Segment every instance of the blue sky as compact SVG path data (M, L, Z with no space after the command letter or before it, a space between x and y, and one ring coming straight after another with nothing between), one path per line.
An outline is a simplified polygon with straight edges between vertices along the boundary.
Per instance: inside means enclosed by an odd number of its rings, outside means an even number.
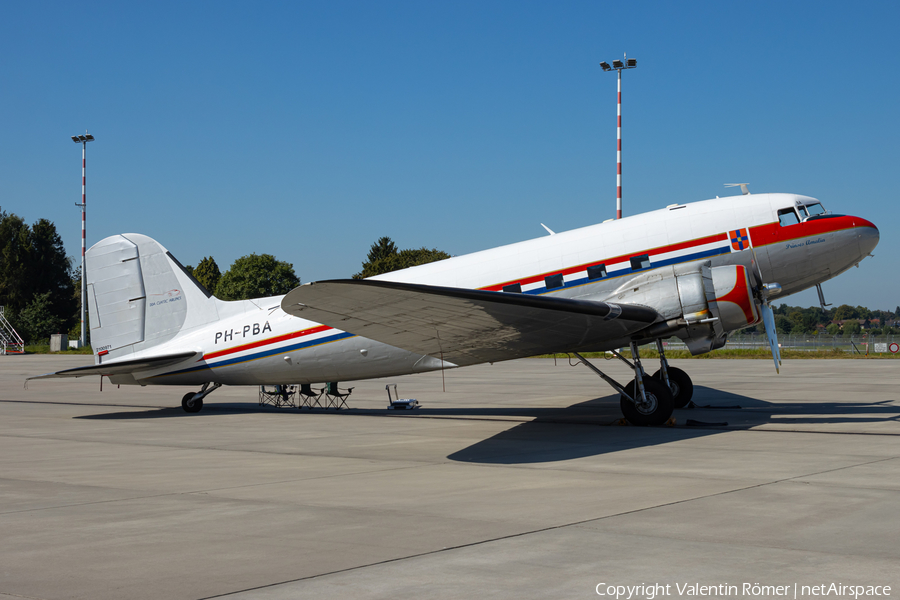
M869 217L882 231L875 257L823 286L830 302L893 309L900 301L894 245L900 221L895 209L900 55L896 39L899 3L771 2L328 2L9 3L0 45L0 103L5 125L0 206L32 222L45 216L55 222L71 255L80 256L80 149L68 137L88 129L98 140L88 145L88 246L113 233L140 232L156 238L186 265L212 254L223 270L242 254L269 253L293 264L302 281L346 277L358 270L371 242L386 234L403 247L436 247L456 255L543 235L542 222L559 232L611 218L615 210L615 76L597 65L628 53L639 65L624 75L624 207L626 215L726 194L725 182L749 182L753 192L793 192L818 197L831 211ZM815 291L789 297L789 304L816 305Z

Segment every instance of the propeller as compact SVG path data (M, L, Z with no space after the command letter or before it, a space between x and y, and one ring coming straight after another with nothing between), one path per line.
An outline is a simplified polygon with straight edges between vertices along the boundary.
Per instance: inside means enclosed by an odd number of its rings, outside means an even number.
M767 284L763 283L763 278L755 250L751 245L751 271L757 292L756 299L763 318L763 323L776 369L778 375L782 364L775 323L774 314L768 302L768 297L770 289L776 293L782 288L777 284Z
M781 358L780 351L778 344L774 315L772 310L767 301L763 301L759 307L763 317L764 326L768 339L774 362L775 362L776 374L780 373Z

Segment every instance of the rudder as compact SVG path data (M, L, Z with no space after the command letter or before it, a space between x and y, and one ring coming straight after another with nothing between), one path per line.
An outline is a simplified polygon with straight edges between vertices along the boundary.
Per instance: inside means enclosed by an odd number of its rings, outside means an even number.
M123 234L105 238L90 248L85 257L91 340L95 354L116 358L135 353L167 342L183 331L218 319L216 300L192 278L177 260L159 242L140 234Z

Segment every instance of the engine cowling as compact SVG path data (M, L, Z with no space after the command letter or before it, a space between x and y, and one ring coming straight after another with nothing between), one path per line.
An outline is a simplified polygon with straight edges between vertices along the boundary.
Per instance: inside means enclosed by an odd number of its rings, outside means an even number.
M715 296L710 302L710 309L718 319L725 332L735 331L758 323L761 318L753 292L747 268L741 265L715 267L710 269L714 286Z
M645 336L649 339L673 334L683 339L693 355L700 354L724 346L728 332L744 328L759 322L760 314L754 297L748 269L742 265L711 267L709 260L663 267L636 276L618 288L607 300L623 303L640 304L654 308L664 320L648 329Z

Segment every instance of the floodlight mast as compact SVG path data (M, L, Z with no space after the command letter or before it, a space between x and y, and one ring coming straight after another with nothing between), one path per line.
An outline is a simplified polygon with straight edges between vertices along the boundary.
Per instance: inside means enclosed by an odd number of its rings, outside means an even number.
M85 326L86 320L86 284L85 261L86 223L86 143L94 140L94 136L90 134L86 131L85 135L71 136L73 142L82 144L83 148L82 157L82 201L79 205L76 201L76 205L82 208L81 248L81 322L80 347L86 346L86 330Z
M618 75L617 104L617 194L616 219L622 219L622 141L621 137L622 121L621 110L622 90L622 70L636 67L636 59L629 59L624 55L625 61L614 60L611 67L606 61L599 63L604 71L617 71Z

